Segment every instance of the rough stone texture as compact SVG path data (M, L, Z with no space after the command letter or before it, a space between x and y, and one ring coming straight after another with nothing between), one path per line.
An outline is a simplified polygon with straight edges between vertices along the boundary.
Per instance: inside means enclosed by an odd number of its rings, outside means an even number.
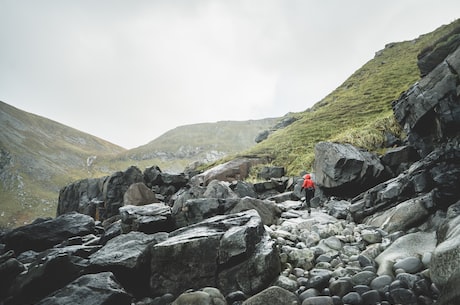
M408 169L411 164L420 159L420 157L415 149L411 146L405 145L406 146L401 146L389 149L381 158L382 163L391 174L394 177L400 174L404 171Z
M235 180L244 180L248 176L251 166L258 164L263 162L263 160L256 158L241 158L239 159L235 159L225 163L212 168L206 171L191 178L191 183L195 185L202 185L206 186L210 181L215 180L226 181L231 182Z
M327 142L320 142L315 145L315 162L314 166L315 178L315 183L325 192L331 195L350 197L355 196L380 182L384 171L384 167L376 156L364 150L360 150L352 145Z
M90 269L98 272L105 271L110 271L114 273L126 289L130 291L135 291L136 295L147 293L148 289L149 267L148 254L147 250L149 246L163 241L167 239L168 233L163 232L154 234L147 234L140 232L132 232L115 237L108 241L104 247L89 257Z
M444 222L437 231L438 244L432 255L430 267L432 268L431 277L434 283L441 287L445 286L454 272L460 264L460 206L460 201L455 204L450 206L447 212L446 220Z
M27 268L27 271L21 274L13 281L8 293L10 296L7 303L11 305L16 304L32 304L51 293L61 288L78 277L83 274L87 265L86 261L79 257L65 253L40 254L37 259Z
M451 53L457 49L460 44L460 28L457 28L450 33L438 40L434 45L427 48L423 50L418 56L418 60L417 64L420 71L421 77L426 76L430 72L437 66Z
M397 177L381 183L352 199L352 204L350 211L355 221L361 221L368 216L395 206L412 198L418 198L425 208L430 211L437 208L445 209L460 198L460 190L457 186L460 182L460 150L459 139L453 138L432 151L429 155L416 162L405 172Z
M407 91L403 93L399 99L393 102L393 110L396 119L408 134L409 143L414 146L422 157L428 155L434 148L439 141L457 134L460 129L460 101L459 97L460 91L458 90L460 67L460 48L458 48L427 75L414 85Z
M285 169L286 168L277 166L279 167L271 166L273 167L264 166L257 175L260 179L270 180L272 178L282 178L284 175L285 177Z
M405 235L397 239L388 248L375 258L375 260L379 266L377 273L379 275L383 275L385 274L393 276L394 275L393 268L394 263L398 260L413 256L422 256L426 253L434 250L436 246L436 239L434 233L420 232Z
M134 183L143 182L143 176L141 171L135 166L130 166L126 171L122 172L116 172L106 179L103 186L104 210L102 217L106 219L118 214L118 210L123 204L123 197L130 185Z
M272 286L256 294L243 302L242 305L294 305L299 304L299 300L295 294L285 289L276 286Z
M94 218L98 218L97 213L98 207L102 204L103 200L102 188L103 188L104 181L107 177L102 178L84 179L70 184L60 189L57 210L57 216L74 211L88 215Z
M111 272L103 272L103 273L84 275L80 277L63 288L53 293L36 304L37 305L61 305L74 304L97 305L131 305L132 298L119 284Z
M150 189L143 183L139 182L140 183L135 183L129 186L123 197L123 205L134 205L136 206L149 204L153 203L157 203L160 201L156 197L154 192Z
M186 292L180 295L171 305L227 305L225 298L219 290L215 288L210 287L206 287L199 291Z
M400 231L406 231L411 228L421 224L427 220L430 215L429 210L425 207L432 206L432 197L430 193L414 198L412 198L382 212L375 213L374 215L370 216L363 221L367 225L379 227L389 233Z
M150 250L151 256L151 272L150 281L151 293L155 295L161 295L168 292L176 295L188 289L209 286L216 287L224 293L240 290L249 294L253 294L267 287L270 282L279 274L279 257L273 242L269 240L259 216L255 210L251 210L240 213L213 217L202 222L171 232L169 238L165 241L152 246Z
M16 228L3 236L3 241L6 245L6 249L12 249L18 254L27 250L43 251L65 240L70 237L87 235L94 232L95 226L94 219L89 216L74 212L70 212L53 219L43 219L37 220L31 224Z
M172 216L171 209L169 206L159 203L147 204L149 205L137 206L129 205L121 207L119 210L121 217L121 226L122 232L126 233L132 231L138 231L150 234L158 232L170 232L176 228L175 220Z

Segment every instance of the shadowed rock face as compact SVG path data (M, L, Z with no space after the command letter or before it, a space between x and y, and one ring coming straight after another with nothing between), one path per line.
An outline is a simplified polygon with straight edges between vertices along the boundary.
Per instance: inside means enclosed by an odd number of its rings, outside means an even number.
M315 183L326 193L330 195L343 195L349 197L355 196L365 190L381 181L384 170L384 167L377 156L366 151L360 150L352 145L327 142L321 142L315 145Z
M150 282L152 294L160 295L169 292L176 294L190 288L197 288L209 286L216 287L226 293L237 290L241 290L248 294L253 294L267 286L269 282L273 280L279 272L279 257L273 242L269 240L260 218L255 210L228 215L216 216L196 224L171 232L168 239L151 247L150 251L152 272Z
M425 156L433 150L435 146L457 135L460 129L460 102L458 86L460 82L459 74L460 72L460 48L457 47L454 51L447 56L442 62L427 75L414 85L397 100L393 102L393 107L395 118L408 134L408 140L410 144L416 148L421 156Z

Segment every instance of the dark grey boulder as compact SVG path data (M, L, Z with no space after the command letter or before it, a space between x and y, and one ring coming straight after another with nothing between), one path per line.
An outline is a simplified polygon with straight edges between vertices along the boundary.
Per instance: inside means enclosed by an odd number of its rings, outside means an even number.
M420 159L420 157L414 147L406 145L405 146L401 146L390 149L386 151L384 155L380 158L382 163L391 174L393 177L397 176L409 168L411 164Z
M131 166L125 172L119 171L114 173L105 180L103 187L104 210L101 218L106 219L118 214L118 210L123 204L123 198L125 193L128 189L130 185L135 184L133 183L143 182L143 175L141 171L135 166Z
M101 272L103 273L83 275L59 290L51 294L36 304L37 305L61 305L74 304L97 305L132 305L132 298L122 287L111 272Z
M417 64L420 71L421 77L426 76L430 72L437 66L443 62L444 59L460 45L460 28L456 28L450 33L442 37L432 45L428 47L421 51L417 58L418 59Z
M56 290L63 287L84 273L88 265L87 260L78 257L65 252L61 253L52 251L51 253L44 253L38 256L36 260L28 266L27 271L17 276L11 285L8 293L9 297L6 303L11 305L16 304L32 304Z
M96 219L98 218L98 208L103 205L103 188L104 182L107 177L99 178L83 179L67 185L60 190L59 194L57 210L56 216L75 211L90 216Z
M3 243L5 243L7 249L12 249L18 254L27 250L43 251L54 246L71 237L87 235L94 232L95 226L94 220L92 217L75 212L71 212L52 219L43 219L37 220L31 224L16 228L3 236Z
M460 70L460 48L457 46L456 50L449 55L427 75L400 96L399 99L393 102L393 111L396 119L404 129L408 135L409 144L415 147L422 157L426 156L436 147L439 142L445 142L446 139L458 135L460 128L460 109L458 85L459 78L458 73Z
M89 257L89 269L97 272L108 271L113 272L126 289L136 295L144 295L148 292L149 272L149 261L148 246L167 240L168 234L164 232L152 234L147 234L140 232L128 232L130 233L120 235L108 241L104 247Z
M315 174L314 181L323 191L329 195L344 197L352 197L357 195L382 181L384 171L384 167L377 156L348 144L343 144L328 142L320 142L315 145L315 157L314 170Z
M282 178L285 174L285 169L284 167L276 166L266 166L262 168L257 175L258 178L262 179L269 180L272 178Z
M127 190L124 194L123 199L123 205L134 205L138 206L143 205L154 203L158 203L160 201L156 197L154 192L143 183L139 182L137 183L131 184Z
M243 302L242 305L291 305L300 304L298 297L294 293L287 290L283 288L275 286L272 286L254 295Z
M258 194L256 192L253 184L249 182L238 180L240 181L232 182L233 183L229 186L239 198L247 197L258 198Z
M151 204L140 206L129 205L121 207L119 210L121 217L121 229L123 233L127 233L131 231L138 231L150 234L160 232L170 232L176 228L175 220L172 215L170 206L160 203Z
M161 295L169 293L177 295L190 288L195 289L208 286L217 288L225 294L239 290L251 295L267 287L278 275L280 271L279 255L273 242L265 231L262 222L255 209L243 212L229 215L216 216L203 221L172 232L167 240L150 247L151 263L150 290L153 295Z

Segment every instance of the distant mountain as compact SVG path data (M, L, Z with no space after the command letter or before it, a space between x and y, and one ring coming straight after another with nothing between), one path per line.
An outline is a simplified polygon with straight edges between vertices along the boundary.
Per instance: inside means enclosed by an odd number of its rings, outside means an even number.
M254 140L259 133L272 127L278 119L270 119L243 121L229 121L181 126L167 132L158 138L143 146L129 150L51 120L18 109L0 101L0 226L17 226L38 217L54 216L60 188L73 181L85 178L109 175L116 171L123 170L134 164L142 170L156 164L165 172L179 172L192 162L210 162L227 155L248 149L255 144Z
M0 225L17 224L29 221L33 217L54 215L59 189L67 183L88 174L87 162L89 157L96 155L105 155L122 153L125 149L111 143L48 119L18 109L0 101Z
M145 145L124 152L111 159L100 163L104 166L109 166L126 167L131 165L135 165L142 169L154 165L158 165L162 170L170 172L182 172L184 168L194 162L199 162L204 163L213 162L223 157L243 151L255 145L255 138L261 133L272 128L281 118L266 118L268 119L241 121L221 121L213 123L203 123L188 125L177 127L167 132Z

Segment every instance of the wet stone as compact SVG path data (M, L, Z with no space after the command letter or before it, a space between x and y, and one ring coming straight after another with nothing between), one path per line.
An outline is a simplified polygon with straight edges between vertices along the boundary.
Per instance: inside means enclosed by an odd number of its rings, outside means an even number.
M396 269L401 269L408 273L414 274L422 270L423 268L423 264L419 258L415 257L408 257L401 260L394 264L393 268Z

